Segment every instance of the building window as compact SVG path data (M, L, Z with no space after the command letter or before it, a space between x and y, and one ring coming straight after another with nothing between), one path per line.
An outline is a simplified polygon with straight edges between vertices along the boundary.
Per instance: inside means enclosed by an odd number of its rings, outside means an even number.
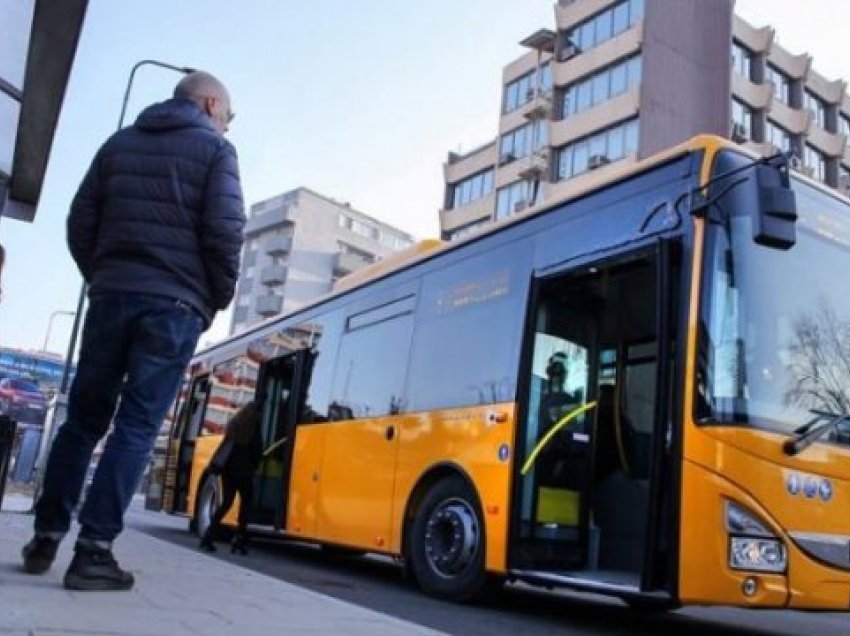
M810 91L806 90L804 97L804 107L811 112L814 121L820 128L826 128L826 106L823 100Z
M640 56L636 56L605 69L567 87L564 93L561 105L561 118L566 118L594 106L614 98L640 83L642 74L642 61Z
M344 214L340 213L338 216L338 227L345 229L351 229L352 223L352 219Z
M773 84L774 87L773 98L783 104L790 105L790 78L769 63L766 69L765 79L767 83Z
M579 52L584 52L600 45L631 27L644 16L644 0L626 0L575 26L566 33L562 43L564 47L575 46Z
M564 180L576 176L605 163L615 161L636 153L638 149L639 132L638 119L633 119L567 145L558 151L557 180Z
M248 316L249 307L240 305L235 309L234 314L234 321L236 324L243 323L247 320Z
M493 169L491 168L467 178L457 183L453 187L453 208L459 208L487 195L493 190Z
M548 144L548 126L546 121L539 120L535 122L526 124L502 136L500 142L500 151L499 160L500 164L504 164L527 155L542 148Z
M504 218L522 210L529 205L528 196L528 181L522 180L501 188L497 191L496 202L496 219Z
M734 124L740 127L740 135L748 139L752 139L752 123L753 113L751 108L747 105L737 100L733 99L732 106L732 119ZM739 136L733 130L733 137Z
M841 114L838 121L839 128L838 132L847 136L847 142L850 143L850 116L848 116Z
M368 239L373 240L377 240L377 229L355 219L351 219L351 224L350 229L353 233Z
M765 141L771 143L782 151L788 153L791 149L791 137L789 132L772 121L767 119L765 131Z
M826 161L824 155L811 146L806 143L804 151L804 162L806 166L812 170L812 176L820 181L824 181L826 176Z
M487 219L474 222L444 233L444 240L452 241L461 239L476 233L490 224L490 220L488 217Z
M750 51L737 42L733 42L732 47L732 70L748 80L751 80L751 61L752 55Z
M237 307L249 307L251 303L251 298L250 294L243 294L238 297L237 303Z
M533 90L534 70L511 82L505 87L504 110L505 113L511 112L530 101L533 97Z
M379 241L381 244L394 250L401 250L410 247L411 243L409 240L393 234L387 233L382 233Z

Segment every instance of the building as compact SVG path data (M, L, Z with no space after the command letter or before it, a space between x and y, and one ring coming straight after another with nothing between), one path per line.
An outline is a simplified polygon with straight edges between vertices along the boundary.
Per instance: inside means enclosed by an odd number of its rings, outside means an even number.
M26 221L33 221L40 195L52 142L88 4L88 0L66 0L59 2L44 0L16 0L0 4L0 215Z
M633 162L702 132L729 137L765 155L790 150L794 167L844 192L850 192L850 101L844 80L829 81L813 69L811 56L789 52L776 43L772 27L755 28L733 14L733 0L561 0L554 6L555 30L541 29L520 42L529 51L503 68L499 127L493 140L465 154L450 153L444 166L445 196L439 219L443 239L461 238L484 225L542 203L563 198L595 181L604 181L616 163Z
M395 251L409 247L414 241L412 236L353 209L349 204L339 202L302 187L253 205L246 226L240 278L236 291L231 333L242 331L249 326L276 314L294 311L318 296L329 292L337 279Z

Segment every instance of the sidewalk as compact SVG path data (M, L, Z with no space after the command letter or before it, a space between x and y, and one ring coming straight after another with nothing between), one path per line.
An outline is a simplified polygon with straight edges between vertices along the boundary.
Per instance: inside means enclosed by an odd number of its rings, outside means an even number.
M72 540L63 542L53 568L43 576L28 575L21 570L20 549L30 536L33 517L22 513L30 507L31 499L18 495L6 495L0 515L0 634L52 634L167 635L264 634L345 634L377 636L395 634L438 634L429 629L313 592L227 563L201 553L172 545L128 528L117 540L116 555L121 563L136 574L136 586L131 592L70 592L62 587L61 580L72 553Z

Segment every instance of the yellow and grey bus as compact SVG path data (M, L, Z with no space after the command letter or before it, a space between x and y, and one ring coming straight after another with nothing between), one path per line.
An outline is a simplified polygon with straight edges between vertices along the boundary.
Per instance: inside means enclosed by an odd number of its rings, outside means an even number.
M492 228L455 243L426 242L341 280L329 295L290 315L277 317L195 355L173 414L165 461L161 507L189 517L191 528L205 530L221 488L206 468L229 416L249 399L261 403L264 454L251 507L252 529L335 548L397 557L425 593L464 601L505 580L605 593L645 607L704 604L841 610L850 607L850 298L850 201L790 171L783 157L760 159L719 138L702 136L599 181L557 202L493 224Z

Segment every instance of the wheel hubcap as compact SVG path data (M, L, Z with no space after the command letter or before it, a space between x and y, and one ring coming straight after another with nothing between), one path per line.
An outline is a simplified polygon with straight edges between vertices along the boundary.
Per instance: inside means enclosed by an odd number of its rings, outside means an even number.
M473 561L478 551L480 543L480 531L475 513L468 503L462 500L452 499L438 505L428 518L424 542L426 555L431 566L440 575L446 577L454 577L462 573Z

